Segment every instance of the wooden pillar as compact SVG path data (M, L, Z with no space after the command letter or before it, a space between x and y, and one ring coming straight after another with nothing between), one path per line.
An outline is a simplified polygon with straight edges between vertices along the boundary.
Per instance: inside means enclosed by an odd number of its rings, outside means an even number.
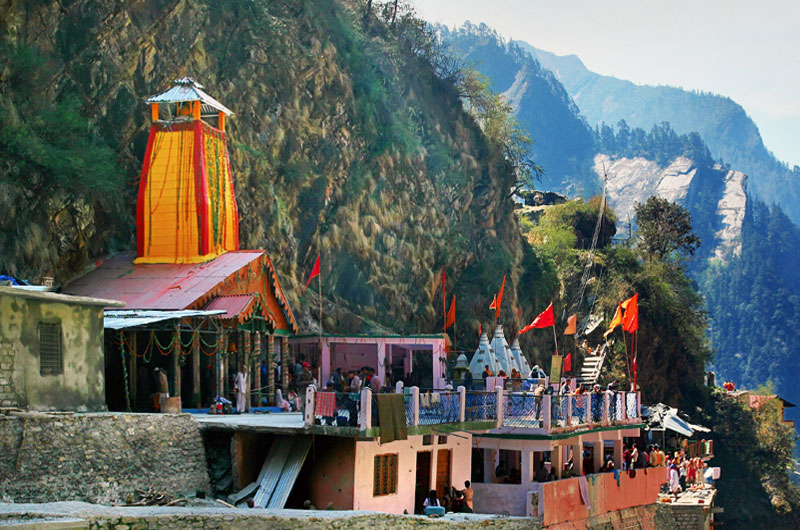
M153 122L158 121L159 117L159 107L158 103L152 103L151 106L151 118Z
M600 469L604 462L604 443L602 440L598 441L593 441L593 473L599 473Z
M252 343L252 332L248 330L242 330L243 353L241 363L248 371L248 376L246 377L245 392L245 412L251 412L251 400L252 376L251 367L252 351L251 347Z
M225 372L225 367L229 336L228 330L223 327L221 331L221 345L217 353L217 369L216 367L217 379L216 392L218 396L223 397L225 396L224 390Z
M582 438L578 435L577 443L572 446L573 456L573 469L578 476L583 475L583 447Z
M173 397L179 397L181 394L180 360L179 358L181 353L180 346L180 328L176 326L173 335L173 345L171 357L172 357L173 377Z
M560 479L562 472L564 464L563 459L563 447L556 444L551 446L551 467L554 472L557 479Z
M130 390L130 397L133 411L136 409L137 397L137 388L138 384L137 377L137 359L136 355L137 351L137 330L134 328L131 333L130 347L128 353L130 357L130 368L129 372Z
M255 406L261 406L262 385L261 376L261 371L263 359L262 338L262 331L256 331L254 335L254 343L255 361L253 364L253 372L252 376L255 400Z
M200 383L201 379L200 375L201 365L200 355L201 356L200 336L199 323L198 326L194 328L192 344L192 391L191 406L194 408L199 408L202 406L201 399L201 387Z
M218 114L218 129L223 132L225 131L225 113L221 111Z
M266 353L268 389L268 403L274 404L275 396L275 388L276 382L274 376L274 368L273 363L275 362L274 353L274 336L270 333L267 337L267 353Z
M291 368L291 362L289 354L289 344L287 336L280 336L281 352L281 375L282 385L284 392L288 389L289 381L289 371Z
M193 101L192 104L192 111L193 119L198 120L202 119L201 118L201 103L198 99L198 101Z

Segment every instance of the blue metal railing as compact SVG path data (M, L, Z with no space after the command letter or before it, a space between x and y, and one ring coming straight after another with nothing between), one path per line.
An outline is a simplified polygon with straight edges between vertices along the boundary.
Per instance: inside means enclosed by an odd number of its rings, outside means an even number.
M455 423L460 421L460 397L457 392L447 391L419 393L419 425L436 425L448 423Z
M496 392L467 391L465 397L465 421L492 421L497 419L497 396Z
M512 427L539 428L543 428L542 397L536 397L531 393L505 393L503 407L503 426Z

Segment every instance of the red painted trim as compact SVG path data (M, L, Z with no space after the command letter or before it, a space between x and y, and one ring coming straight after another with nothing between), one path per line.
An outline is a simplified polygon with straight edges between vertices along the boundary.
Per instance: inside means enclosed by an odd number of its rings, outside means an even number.
M210 241L209 230L210 208L208 192L206 166L205 162L204 131L204 124L198 120L194 122L195 124L194 150L195 166L195 182L197 215L199 226L199 233L200 237L199 246L199 252L201 256L210 253Z
M149 171L157 125L153 124L150 129L142 167L137 198L137 255L140 257L144 255L144 239L145 235L144 222L145 217L144 204Z
M239 222L238 209L236 201L236 197L232 174L227 147L227 133L220 131L221 136L225 152L225 159L228 171L229 186L231 191L233 207L233 214L235 219L233 236L234 240L234 250L239 250Z

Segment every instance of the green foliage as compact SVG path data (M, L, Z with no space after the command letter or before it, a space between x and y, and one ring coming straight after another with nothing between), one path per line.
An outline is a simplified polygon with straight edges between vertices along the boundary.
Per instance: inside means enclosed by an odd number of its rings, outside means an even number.
M600 152L614 156L631 158L638 157L643 157L657 162L663 166L669 165L675 157L684 156L690 158L698 165L712 166L714 161L708 148L698 133L692 132L687 134L679 135L673 130L668 122L653 125L649 133L640 128L631 129L624 120L620 120L617 125L616 131L604 122L596 127L595 134Z
M46 60L29 46L7 44L0 45L0 71L4 71L8 81L0 86L0 187L6 207L0 223L0 270L31 277L41 270L57 272L52 241L54 228L66 218L87 217L86 209L99 205L110 208L116 203L116 194L121 190L122 178L113 152L93 125L81 112L81 103L74 94L67 92L53 99L46 93L41 83L48 74Z
M712 437L714 441L714 465L722 467L724 476L718 483L717 504L724 507L725 512L716 517L726 526L737 528L797 528L800 523L800 494L797 489L788 479L787 468L793 466L791 451L798 436L792 428L780 420L780 401L774 399L754 411L729 395L717 391L707 409L707 425L712 428Z
M663 260L678 255L693 255L695 251L700 245L700 239L693 233L691 215L684 207L658 197L652 196L643 204L639 203L634 207L638 226L638 238L639 244L643 250L649 257Z

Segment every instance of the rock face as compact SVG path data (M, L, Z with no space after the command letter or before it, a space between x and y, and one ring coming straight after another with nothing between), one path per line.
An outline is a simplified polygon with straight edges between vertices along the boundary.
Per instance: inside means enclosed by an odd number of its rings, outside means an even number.
M694 161L686 157L678 157L665 167L641 157L613 159L605 154L598 154L594 160L594 171L601 177L608 175L608 192L609 202L621 220L633 219L635 204L645 202L649 196L657 196L685 206L690 212L695 221L695 229L702 236L704 256L717 258L723 260L731 256L738 256L741 251L741 232L747 204L746 175L738 171L727 170L718 164L712 168L698 167Z
M173 79L190 74L237 114L227 122L231 163L240 218L241 248L266 248L275 264L298 319L316 329L316 288L301 303L300 291L317 253L321 254L323 293L326 300L324 329L345 332L378 330L429 331L436 328L437 279L445 268L460 299L482 304L498 286L486 284L486 269L499 279L506 270L513 285L522 277L523 246L507 191L515 180L506 162L490 153L479 127L465 112L454 88L436 76L431 66L416 54L400 30L392 31L373 15L365 18L362 3L310 0L291 5L279 2L188 2L181 0L120 2L79 0L67 4L53 0L34 3L11 1L0 25L0 40L29 47L44 57L48 65L35 96L54 99L66 90L78 96L82 112L96 124L122 163L126 185L121 207L98 203L86 206L79 220L63 221L76 228L63 232L49 220L36 227L43 241L60 240L54 255L37 262L22 255L20 266L34 282L49 272L61 283L109 251L134 248L135 192L150 123L144 98L168 87ZM510 292L503 310L513 315L517 295ZM472 313L471 307L460 306L458 318ZM31 224L18 212L19 225Z

